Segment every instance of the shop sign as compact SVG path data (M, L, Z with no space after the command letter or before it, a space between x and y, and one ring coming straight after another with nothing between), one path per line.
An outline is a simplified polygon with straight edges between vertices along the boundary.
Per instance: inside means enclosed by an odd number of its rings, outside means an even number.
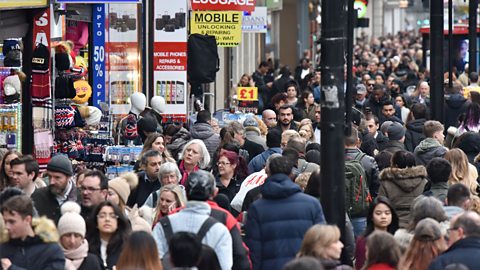
M91 3L89 4L96 3L141 3L141 0L55 0L56 3Z
M155 16L154 23L154 37L153 60L153 86L154 88L153 95L163 97L165 101L165 110L162 114L164 121L178 121L185 122L187 114L188 94L187 69L187 0L156 0L154 3L154 12Z
M242 101L257 101L258 99L258 88L256 87L238 87L237 90L237 100Z
M105 12L105 4L94 4L93 7L92 19L93 29L93 74L92 78L93 86L93 105L100 108L100 102L106 102L105 79Z
M41 7L45 7L49 4L47 0L14 0L16 1L8 0L0 0L0 9L11 9L24 8Z
M201 10L205 11L210 10L236 11L247 11L252 12L255 8L255 4L256 0L191 0L192 10Z
M192 12L191 21L191 34L196 33L204 35L211 35L216 37L217 45L219 47L235 47L240 44L242 36L242 12L232 11L221 12L215 11L209 11L207 12Z
M259 33L267 33L267 8L265 7L256 7L254 12L249 13L245 12L243 16L242 23L242 29L244 32Z

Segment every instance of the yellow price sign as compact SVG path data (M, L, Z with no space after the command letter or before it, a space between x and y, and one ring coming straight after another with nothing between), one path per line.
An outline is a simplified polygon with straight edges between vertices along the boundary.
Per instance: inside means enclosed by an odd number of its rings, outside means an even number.
M258 88L256 87L238 87L237 90L237 99L243 101L258 101Z

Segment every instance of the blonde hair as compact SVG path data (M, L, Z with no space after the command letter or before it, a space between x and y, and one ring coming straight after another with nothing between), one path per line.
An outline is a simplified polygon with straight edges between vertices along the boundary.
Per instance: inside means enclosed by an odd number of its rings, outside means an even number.
M306 139L307 141L312 142L316 142L315 133L315 131L312 124L306 121L302 121L298 127L298 131L300 136ZM311 137L309 138L306 137L307 134L300 129L303 127L306 126L310 129L311 135Z
M340 237L340 231L337 226L333 225L324 225L316 224L309 228L305 234L302 244L298 253L297 252L297 257L310 256L317 257L315 258L329 259L326 253L328 247L335 242L339 241Z
M452 167L452 171L448 181L449 185L452 185L456 183L461 183L467 186L470 190L473 195L477 195L478 194L477 190L478 184L476 180L478 176L478 172L471 171L467 156L462 150L457 148L453 148L446 152L444 158L449 161Z
M468 209L468 210L478 213L476 214L480 214L480 198L478 196L472 195L470 199L470 203Z
M303 191L307 185L307 184L312 173L310 172L304 172L300 174L295 178L295 183L300 186L300 187Z
M177 207L184 207L186 204L186 200L183 192L179 185L173 184L168 184L166 185L165 185L160 188L156 206L155 205L154 218L155 216L154 222L158 221L161 215L160 208L160 197L162 193L162 192L166 191L170 192L174 194L177 205Z
M253 117L258 124L258 127L260 131L261 136L265 138L268 132L268 128L264 122L259 118L257 116L253 116Z

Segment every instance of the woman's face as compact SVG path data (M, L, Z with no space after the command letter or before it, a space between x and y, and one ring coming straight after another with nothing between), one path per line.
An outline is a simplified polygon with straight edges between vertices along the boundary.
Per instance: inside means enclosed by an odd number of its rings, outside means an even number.
M221 156L218 161L217 163L219 174L219 175L223 176L226 175L233 175L235 170L236 166L235 164L231 164L229 160L225 156Z
M307 98L303 101L305 101L305 104L312 105L314 104L314 98L313 94L309 94Z
M163 153L165 149L165 145L164 140L162 137L158 137L152 144L152 150L155 150L161 153Z
M63 235L62 235L60 239L60 242L64 249L69 250L74 250L78 248L79 248L82 243L84 238L80 234L76 233L67 233Z
M342 250L344 246L342 242L340 240L336 240L338 241L334 242L327 247L326 250L327 259L339 259L341 255Z
M281 106L285 105L285 101L284 100L280 100L279 102L274 104L276 110L278 111L280 107L283 107Z
M200 162L201 158L201 147L198 145L194 143L190 145L185 149L184 157L183 160L185 164L196 166Z
M111 235L115 233L118 227L118 217L111 206L103 206L100 210L97 215L97 227L100 233L103 234Z
M392 214L390 209L386 204L380 203L374 208L372 220L375 228L386 230L389 225L391 224L392 220Z
M313 134L312 131L308 125L305 125L301 127L299 131L299 132L302 131L306 132L307 134L307 138L311 138Z
M108 191L107 196L107 200L111 202L116 205L119 205L120 199L118 195L113 189L109 188Z
M241 77L240 82L241 86L248 86L249 82L249 78L246 76L242 76L242 79Z
M404 107L405 104L404 103L402 98L398 96L395 98L395 101L396 105L400 107Z
M291 86L287 88L287 95L289 98L293 98L297 96L297 91L295 87L293 86Z
M378 84L384 84L384 79L380 76L376 76L375 79L375 83Z
M9 154L5 159L5 172L8 177L12 177L12 172L10 164L12 160L13 160L19 157L18 156L17 154Z
M173 194L171 191L162 191L160 195L159 206L160 204L160 213L161 211L162 215L166 215L171 211L176 208L180 206L176 203L174 192Z
M160 176L160 180L163 187L163 185L172 184L177 184L179 180L178 177L177 173L174 171L170 172L166 172Z

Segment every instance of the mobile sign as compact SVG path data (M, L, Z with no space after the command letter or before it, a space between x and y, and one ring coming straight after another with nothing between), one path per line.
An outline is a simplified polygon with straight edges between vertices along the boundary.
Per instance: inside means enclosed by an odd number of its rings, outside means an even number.
M234 47L240 44L242 36L242 12L234 11L219 12L217 11L211 11L207 12L193 12L191 18L191 34L196 33L204 35L210 35L215 36L218 47Z
M256 0L191 0L192 10L204 10L202 11L211 10L235 11L254 11L255 5Z

